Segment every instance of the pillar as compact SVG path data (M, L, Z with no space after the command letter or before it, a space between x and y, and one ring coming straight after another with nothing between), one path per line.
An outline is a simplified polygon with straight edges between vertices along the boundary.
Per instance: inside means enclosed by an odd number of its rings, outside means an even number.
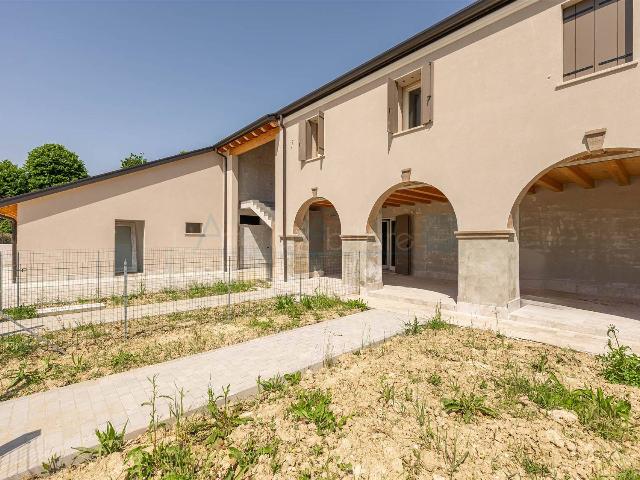
M486 316L497 316L505 319L509 312L520 307L518 255L519 253L517 236L515 229L488 231L457 231L459 264L457 310L464 313Z
M237 265L239 249L238 247L239 227L239 207L240 209L238 190L238 161L239 157L235 155L228 155L226 175L227 177L227 223L226 234L227 254L231 259L231 270L235 269Z

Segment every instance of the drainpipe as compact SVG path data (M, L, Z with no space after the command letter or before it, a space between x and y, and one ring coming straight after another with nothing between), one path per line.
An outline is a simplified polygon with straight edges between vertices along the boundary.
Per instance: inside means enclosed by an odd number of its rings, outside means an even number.
M227 272L228 239L227 234L228 205L227 184L228 180L227 179L228 160L227 156L223 154L218 152L219 155L223 157L224 161L223 162L223 206L223 259L224 271Z
M286 130L284 124L284 118L282 114L278 114L278 120L282 133L283 162L282 171L282 215L283 253L283 269L284 281L286 282L288 278L288 266L286 230L287 219L286 214L286 165L287 153Z

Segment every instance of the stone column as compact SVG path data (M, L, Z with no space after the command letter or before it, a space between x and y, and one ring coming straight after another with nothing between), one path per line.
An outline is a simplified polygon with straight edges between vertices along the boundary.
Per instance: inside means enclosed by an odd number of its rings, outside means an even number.
M382 287L381 250L377 237L373 234L363 234L361 235L341 235L342 245L342 281L346 284L358 289L363 295L368 290L376 289Z
M227 162L227 212L227 255L231 260L231 270L237 269L239 247L238 243L239 233L239 212L238 175L238 156L233 155L229 155Z
M459 265L457 310L468 314L497 316L505 319L509 312L520 307L518 251L518 241L515 229L488 231L459 231L455 233L458 240L458 247Z

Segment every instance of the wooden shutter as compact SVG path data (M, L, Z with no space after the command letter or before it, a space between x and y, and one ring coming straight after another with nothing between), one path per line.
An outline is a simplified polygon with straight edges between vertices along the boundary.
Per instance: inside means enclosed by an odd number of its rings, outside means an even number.
M425 125L433 121L433 62L428 62L421 69L421 123Z
M306 145L307 139L307 121L304 119L299 121L298 128L298 134L299 138L298 141L299 145L298 149L299 159L301 161L307 160L307 149Z
M324 141L325 137L324 132L324 112L319 111L318 116L318 124L317 141L318 155L324 155L325 148L324 145Z
M563 80L569 80L575 78L576 61L575 50L576 46L575 27L575 16L576 6L574 5L563 9Z
M387 129L389 133L397 133L398 129L398 87L396 81L392 79L388 79L387 86L387 107L388 111L387 120Z
M595 11L595 69L596 71L608 68L617 65L618 53L618 0L596 0Z
M633 46L632 24L633 18L633 14L632 10L633 4L633 0L617 0L618 12L618 29L617 33L618 37L618 65L632 60Z
M576 78L595 72L594 62L595 56L594 47L595 49L594 30L595 22L594 20L595 0L586 0L576 5L575 21L576 35L576 63L575 74Z

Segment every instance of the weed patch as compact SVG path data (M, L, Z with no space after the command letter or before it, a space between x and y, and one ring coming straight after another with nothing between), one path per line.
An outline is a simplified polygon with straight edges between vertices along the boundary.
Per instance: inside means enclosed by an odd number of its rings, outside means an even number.
M21 320L35 318L37 317L37 311L35 306L29 305L20 305L20 306L3 309L3 313L10 317L14 320Z
M340 427L346 422L346 418L342 417L338 419L330 408L331 402L331 394L327 392L316 389L312 390L303 390L298 393L296 402L291 405L288 410L294 419L305 421L315 424L319 434L323 435L329 432L333 432Z
M606 354L599 357L602 365L602 376L610 382L638 387L640 387L640 356L631 352L629 346L620 345L617 336L617 328L613 325L609 327L607 334L609 338L607 343L609 351Z
M442 399L443 407L447 413L456 413L461 414L464 421L468 423L477 415L482 415L495 418L499 415L495 409L485 405L486 397L476 395L473 392L468 394L462 393L455 398L446 398Z

